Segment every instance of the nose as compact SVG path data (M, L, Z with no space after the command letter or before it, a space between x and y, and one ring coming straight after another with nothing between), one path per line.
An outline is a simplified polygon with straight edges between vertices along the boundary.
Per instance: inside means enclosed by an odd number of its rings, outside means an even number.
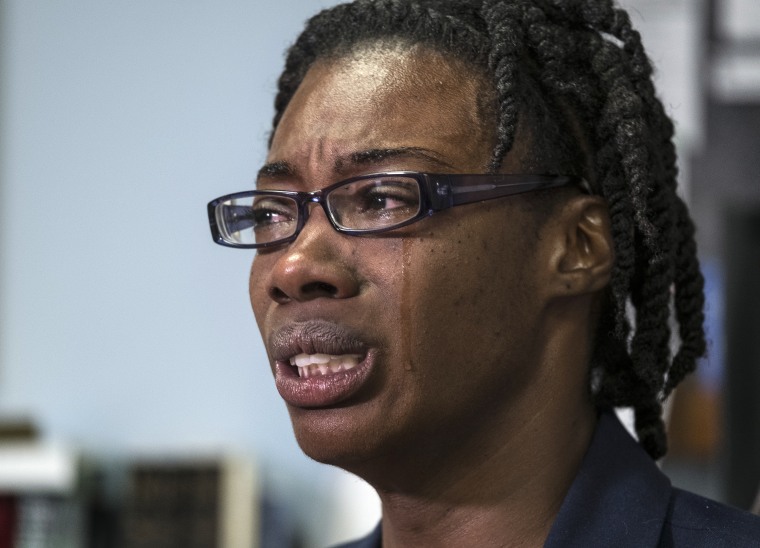
M297 238L283 249L274 252L275 258L271 268L268 295L277 303L284 304L292 301L304 302L320 298L340 299L353 297L359 293L359 283L354 269L351 265L352 246L356 244L356 239L344 236L335 231L319 204L310 204L311 210L306 223Z

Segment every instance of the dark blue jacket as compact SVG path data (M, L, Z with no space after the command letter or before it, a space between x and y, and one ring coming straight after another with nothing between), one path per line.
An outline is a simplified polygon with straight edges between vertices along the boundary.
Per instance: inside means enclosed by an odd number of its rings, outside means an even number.
M686 548L750 548L760 548L760 517L675 488L646 453L626 431L613 413L602 413L588 451L555 520L545 544L546 548L572 547L659 548L681 547ZM338 548L379 548L381 544L381 529L379 525L370 535L360 540L343 545Z

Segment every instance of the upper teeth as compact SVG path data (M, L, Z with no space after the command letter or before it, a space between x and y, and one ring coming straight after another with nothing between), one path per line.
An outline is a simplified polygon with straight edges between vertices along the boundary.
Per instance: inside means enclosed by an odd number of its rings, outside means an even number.
M298 372L300 377L307 378L314 375L324 375L350 369L358 365L361 355L355 354L336 355L320 354L308 354L302 353L290 358L290 364L298 367Z

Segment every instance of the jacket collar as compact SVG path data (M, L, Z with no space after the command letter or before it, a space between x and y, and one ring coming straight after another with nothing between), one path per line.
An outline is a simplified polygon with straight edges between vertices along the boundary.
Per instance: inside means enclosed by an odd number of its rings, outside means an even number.
M603 546L640 548L657 546L668 508L671 491L670 482L648 455L629 434L613 412L602 412L589 448L582 462L581 467L566 496L545 543L545 548Z

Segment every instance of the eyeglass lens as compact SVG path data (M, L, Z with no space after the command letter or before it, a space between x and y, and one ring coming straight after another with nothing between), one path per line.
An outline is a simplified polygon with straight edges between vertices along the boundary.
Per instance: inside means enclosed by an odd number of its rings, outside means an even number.
M348 183L332 190L327 197L327 204L335 222L339 227L352 230L369 230L382 229L403 223L412 218L420 211L420 189L415 178L400 176L387 176L360 180Z
M400 176L384 176L350 182L330 190L325 199L332 221L337 227L348 230L367 231L385 229L402 224L416 216L421 208L420 186L415 178ZM231 199L219 204L216 209L217 223L224 239L231 243L247 245L261 245L287 239L295 233L298 225L299 206L296 198L263 192L249 197Z

